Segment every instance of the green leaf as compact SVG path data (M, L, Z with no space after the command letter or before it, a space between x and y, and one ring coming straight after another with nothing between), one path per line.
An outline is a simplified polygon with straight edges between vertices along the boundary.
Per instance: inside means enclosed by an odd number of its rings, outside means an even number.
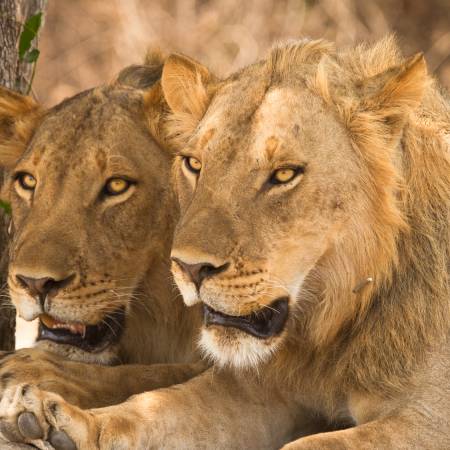
M0 208L2 208L3 209L5 214L10 215L11 215L12 211L10 203L6 202L2 200L0 200Z
M37 34L41 25L42 16L42 12L39 13L30 17L25 23L22 30L19 41L19 59L23 60L28 50L30 49L32 41L33 41Z
M42 12L40 12L35 15L31 16L25 23L25 28L29 29L31 31L36 35L40 28L42 19Z
M31 52L26 53L23 59L25 61L29 63L31 63L36 62L40 54L40 51L37 49L35 48L30 51Z

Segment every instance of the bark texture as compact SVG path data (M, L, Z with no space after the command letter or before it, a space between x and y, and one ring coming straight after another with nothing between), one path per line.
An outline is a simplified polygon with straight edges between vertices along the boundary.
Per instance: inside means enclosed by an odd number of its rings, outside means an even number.
M31 16L45 10L46 0L0 0L0 84L9 88L23 93L27 92L32 76L33 64L20 61L18 54L18 43L23 23ZM1 209L0 216L0 340L0 350L14 350L15 338L15 312L10 306L6 286L8 243L6 230L8 219ZM4 175L0 170L0 184Z

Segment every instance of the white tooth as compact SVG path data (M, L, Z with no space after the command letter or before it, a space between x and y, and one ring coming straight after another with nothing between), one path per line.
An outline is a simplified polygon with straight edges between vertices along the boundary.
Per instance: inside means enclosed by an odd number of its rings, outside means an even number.
M66 323L58 322L51 325L52 330L53 329L65 329L69 331L73 334L81 334L84 339L86 335L86 326L82 324L74 323Z

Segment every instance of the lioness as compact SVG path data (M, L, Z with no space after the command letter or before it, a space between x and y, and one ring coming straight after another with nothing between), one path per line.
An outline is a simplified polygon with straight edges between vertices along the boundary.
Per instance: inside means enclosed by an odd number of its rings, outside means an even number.
M276 448L293 439L306 411L338 426L354 423L348 428L301 438L285 447L294 449L450 449L450 369L449 224L450 206L449 103L428 74L422 55L403 60L392 38L374 44L336 53L331 44L321 41L302 41L275 47L265 59L220 82L203 66L177 54L165 62L161 85L173 113L171 128L179 149L174 171L181 212L172 250L174 276L188 306L202 303L205 317L200 346L222 369L210 370L180 386L139 395L118 406L84 411L56 396L25 384L11 390L0 406L1 417L15 430L23 417L36 417L35 427L46 437L51 429L66 432L79 449L218 448Z
M200 370L195 343L202 314L185 308L171 280L169 255L177 209L168 181L172 158L161 132L161 122L164 106L159 80L163 62L154 55L146 65L126 68L112 84L83 92L46 111L32 100L2 88L0 92L0 163L8 168L9 173L4 186L4 195L12 204L10 259L8 281L11 298L20 316L26 320L41 319L36 349L21 351L0 360L0 378L3 388L21 382L31 382L45 389L57 392L74 403L84 407L107 405L125 400L130 394L183 381ZM136 366L152 363L183 363L177 366ZM104 365L119 362L123 364L112 368Z

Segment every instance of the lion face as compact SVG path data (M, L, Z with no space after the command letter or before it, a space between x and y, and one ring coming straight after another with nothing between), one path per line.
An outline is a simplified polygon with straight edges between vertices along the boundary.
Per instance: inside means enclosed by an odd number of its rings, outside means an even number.
M168 203L169 193L165 177L170 171L170 156L161 150L149 134L143 95L139 90L119 85L113 85L84 92L66 101L47 112L35 127L33 137L27 149L11 167L5 190L12 206L13 238L11 244L8 283L12 300L20 316L28 321L40 317L39 345L78 359L108 363L115 357L127 324L127 318L133 302L139 301L136 288L156 259L165 257L168 246L162 236L168 234L167 213L161 206Z
M238 366L263 360L278 347L286 331L290 310L303 306L298 296L309 273L340 236L359 196L358 186L364 178L343 128L321 105L320 101L306 91L293 93L289 87L278 87L269 91L255 113L253 120L231 117L226 112L235 109L235 99L227 94L217 95L198 131L176 160L177 184L183 218L177 228L172 254L174 276L187 304L192 304L199 300L204 303L205 321L201 345L209 352L219 356L222 362L233 360Z
M313 322L344 322L346 318L339 309L348 311L365 298L351 291L359 281L369 277L381 254L395 247L395 234L403 223L397 207L396 176L380 152L380 166L373 163L373 155L363 155L345 122L312 86L321 53L329 51L320 44L310 47L311 60L301 62L307 51L302 52L302 46L287 48L290 53L252 66L222 82L209 81L205 68L197 68L194 62L177 55L168 60L163 72L162 83L167 101L173 112L172 122L178 141L179 151L174 170L182 217L176 229L172 254L172 271L186 304L204 303L204 321L200 347L220 364L244 367L268 360L293 333L302 334L305 341L314 339L309 333ZM385 128L386 148L396 146L394 134L400 120L392 106L380 121ZM384 201L373 195L377 183L384 178L384 186L378 186ZM174 87L181 76L192 84L184 82L184 91ZM383 238L379 232L381 220L388 231ZM202 101L208 106L202 112ZM373 179L378 168L378 180Z

